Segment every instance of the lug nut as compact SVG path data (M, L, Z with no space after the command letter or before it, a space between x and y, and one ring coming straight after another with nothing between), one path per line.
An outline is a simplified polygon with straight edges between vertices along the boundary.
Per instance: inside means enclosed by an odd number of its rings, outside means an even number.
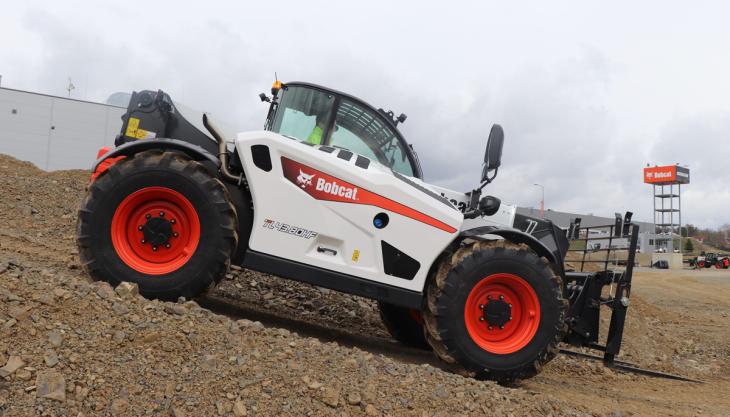
M146 240L145 239L141 239L141 243L144 244L146 243Z
M485 307L485 305L484 304L480 304L479 307L479 309L484 309Z
M165 213L162 211L160 211L159 214L160 217L164 217Z
M175 219L171 219L168 221L172 224L175 224L176 222L176 220Z
M157 246L153 246L152 249L153 251L157 251L158 249L158 247Z
M512 308L512 304L510 303L507 305L511 308Z
M504 326L502 325L499 326L500 329L504 329Z
M150 215L149 213L145 215L146 220L147 219L150 219L151 217L151 213Z
M484 317L479 317L479 321L484 321L485 320Z
M138 228L139 231L142 231L143 230L143 226L141 225L139 225Z
M170 243L165 243L165 248L169 248L171 247Z
M489 325L491 326L488 326L488 330L493 330L493 326Z
M510 315L509 320L512 320L512 316L511 317Z
M173 232L172 236L174 237L178 237L180 235L176 232Z
M500 300L504 300L504 296L502 295L500 295L499 298Z
M492 296L491 295L487 295L487 299L490 300L492 299Z

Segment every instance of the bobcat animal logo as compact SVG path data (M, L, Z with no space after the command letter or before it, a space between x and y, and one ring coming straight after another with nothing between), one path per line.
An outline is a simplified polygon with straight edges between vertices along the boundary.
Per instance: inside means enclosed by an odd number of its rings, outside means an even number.
M307 187L312 185L312 180L315 174L308 174L304 173L300 168L299 173L300 171L299 175L296 180L297 184L303 189Z

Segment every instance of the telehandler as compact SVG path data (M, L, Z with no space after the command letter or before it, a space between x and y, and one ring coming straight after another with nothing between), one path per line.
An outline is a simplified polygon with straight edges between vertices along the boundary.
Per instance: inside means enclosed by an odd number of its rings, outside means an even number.
M607 364L619 353L630 293L631 277L638 227L627 216L608 226L611 237L631 239L628 263L623 271L575 272L564 267L570 239L586 236L575 223L566 231L546 220L517 214L516 208L481 192L498 175L505 133L498 124L491 127L478 186L464 193L425 183L417 154L397 128L407 117L378 109L353 96L311 83L276 81L270 95L259 96L269 107L264 129L226 136L209 117L178 105L165 92L148 90L133 93L114 149L102 148L92 171L92 179L78 215L77 240L82 263L92 278L116 285L124 280L136 283L145 297L169 300L199 297L219 283L231 264L377 300L386 326L395 339L410 345L431 348L439 358L468 375L507 382L534 376L558 353L561 342L602 350ZM601 306L612 310L606 345L598 345Z

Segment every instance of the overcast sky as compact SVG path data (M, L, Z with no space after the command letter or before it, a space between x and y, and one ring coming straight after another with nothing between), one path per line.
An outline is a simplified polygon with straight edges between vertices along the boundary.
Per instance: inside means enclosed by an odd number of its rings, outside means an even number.
M473 188L479 178L482 153L491 123L501 123L506 133L502 170L488 192L516 205L539 206L540 190L534 183L544 184L547 208L609 216L616 211L634 210L638 219L651 221L651 187L642 183L642 168L648 163L689 165L692 183L683 190L684 221L707 227L730 222L730 26L730 8L723 2L618 1L532 2L482 1L475 2L311 1L205 1L187 5L180 1L2 1L0 17L0 71L3 86L65 96L68 76L74 80L76 98L104 101L112 92L162 88L178 101L214 114L242 130L261 129L266 110L256 94L268 90L276 72L283 81L311 81L354 94L375 106L409 115L401 130L418 151L427 181L461 190Z

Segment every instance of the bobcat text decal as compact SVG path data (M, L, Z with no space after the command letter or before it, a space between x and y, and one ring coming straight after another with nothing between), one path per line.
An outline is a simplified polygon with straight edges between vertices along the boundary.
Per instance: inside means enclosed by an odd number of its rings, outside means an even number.
M316 180L315 190L321 192L340 197L353 201L357 201L358 188L353 186L351 187L339 184L337 181L328 181L325 177L321 176ZM307 190L307 188L313 185L312 182L316 174L309 174L301 167L295 182L301 188Z
M320 200L376 206L382 209L391 211L450 233L457 232L455 228L436 219L404 205L372 192L285 157L281 157L284 176L290 181L315 199Z

